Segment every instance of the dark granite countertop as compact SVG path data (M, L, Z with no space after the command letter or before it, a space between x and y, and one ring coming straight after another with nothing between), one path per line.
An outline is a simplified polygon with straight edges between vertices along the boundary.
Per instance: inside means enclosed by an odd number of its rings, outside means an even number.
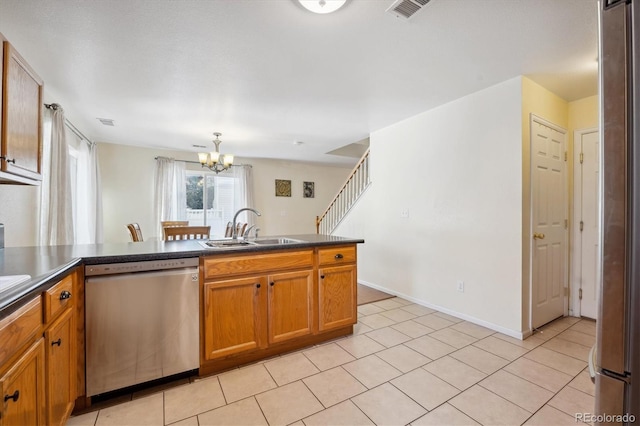
M364 239L357 239L313 234L261 237L268 238L287 237L301 242L281 245L254 245L235 248L206 248L197 241L190 240L182 241L150 241L131 243L94 244L86 245L29 247L20 247L0 249L0 276L15 275L30 275L31 279L0 293L0 320L28 301L33 296L45 290L77 266L85 264L115 263L196 257L220 254L256 252L345 244L364 243Z

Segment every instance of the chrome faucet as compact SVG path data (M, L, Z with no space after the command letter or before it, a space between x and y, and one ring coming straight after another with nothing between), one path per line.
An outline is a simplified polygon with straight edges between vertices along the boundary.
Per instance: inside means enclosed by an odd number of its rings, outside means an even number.
M237 240L238 236L238 232L236 227L236 223L238 215L243 211L250 211L254 213L258 216L262 216L260 212L252 208L240 208L234 215L232 223L232 240Z

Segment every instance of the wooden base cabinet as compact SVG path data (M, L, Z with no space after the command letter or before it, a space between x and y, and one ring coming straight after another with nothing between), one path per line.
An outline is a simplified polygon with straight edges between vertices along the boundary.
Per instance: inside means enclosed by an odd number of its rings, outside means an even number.
M204 257L200 263L203 269L202 326L201 330L202 352L200 374L210 374L244 363L275 355L353 333L352 325L357 322L356 299L356 249L354 245L299 250L295 249L260 253L234 254Z
M204 339L205 359L209 360L257 349L264 347L267 343L265 318L267 283L266 277L246 277L248 278L233 279L204 283Z
M268 275L269 282L268 303L268 326L269 344L278 343L308 335L313 334L313 270L300 271Z
M324 331L351 325L357 323L357 294L356 265L347 265L345 266L339 266L327 267L319 269L318 299L319 319L319 330Z
M357 268L356 264L357 254L355 245L346 245L318 249L318 302L319 320L318 325L319 331L326 331L351 325L356 324L357 320Z
M264 348L269 345L312 334L313 330L312 316L313 270L308 270L209 282L204 284L204 343L206 360L211 360L231 355Z
M0 411L0 426L13 426L26 425L30 426L45 425L45 396L44 392L45 372L45 362L44 339L40 338L34 343L24 353L0 379L0 394L3 399L0 403L2 404L2 411Z
M75 318L73 309L67 309L45 332L46 358L46 369L47 373L46 388L48 425L62 425L69 417L73 409L76 396L76 366L77 362L75 350Z

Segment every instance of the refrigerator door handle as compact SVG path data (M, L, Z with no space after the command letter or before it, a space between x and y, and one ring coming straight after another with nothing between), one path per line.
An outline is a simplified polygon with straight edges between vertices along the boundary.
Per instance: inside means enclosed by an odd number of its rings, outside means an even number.
M593 345L589 353L588 359L588 363L589 373L592 383L596 384L595 383L596 379L596 354L597 348L596 350L596 345Z

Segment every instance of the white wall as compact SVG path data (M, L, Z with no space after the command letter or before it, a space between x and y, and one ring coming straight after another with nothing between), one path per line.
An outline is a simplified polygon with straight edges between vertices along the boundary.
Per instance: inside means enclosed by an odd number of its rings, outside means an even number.
M325 166L314 164L288 161L246 158L236 158L237 163L251 164L253 168L255 197L255 206L263 215L255 220L263 235L315 233L315 216L321 214L347 177L352 168ZM155 168L155 156L165 156L184 160L197 161L197 155L191 152L172 151L102 143L97 145L102 178L104 218L104 242L125 242L130 240L126 227L126 223L139 222L145 239L156 237L153 207L154 203L153 195ZM275 179L292 179L292 197L275 197ZM303 181L315 181L315 198L302 198L302 185ZM200 171L200 166L196 164L187 164L188 168Z
M515 335L521 332L522 279L521 274L522 167L521 78L518 77L421 114L371 134L371 186L334 234L365 238L365 243L359 247L359 280L428 305L432 305ZM464 280L464 293L456 291L457 280ZM400 211L409 209L409 218L400 218Z
M3 185L0 185L0 223L3 223L5 227L5 247L30 246L34 246L38 244L39 210L40 186L14 185Z

